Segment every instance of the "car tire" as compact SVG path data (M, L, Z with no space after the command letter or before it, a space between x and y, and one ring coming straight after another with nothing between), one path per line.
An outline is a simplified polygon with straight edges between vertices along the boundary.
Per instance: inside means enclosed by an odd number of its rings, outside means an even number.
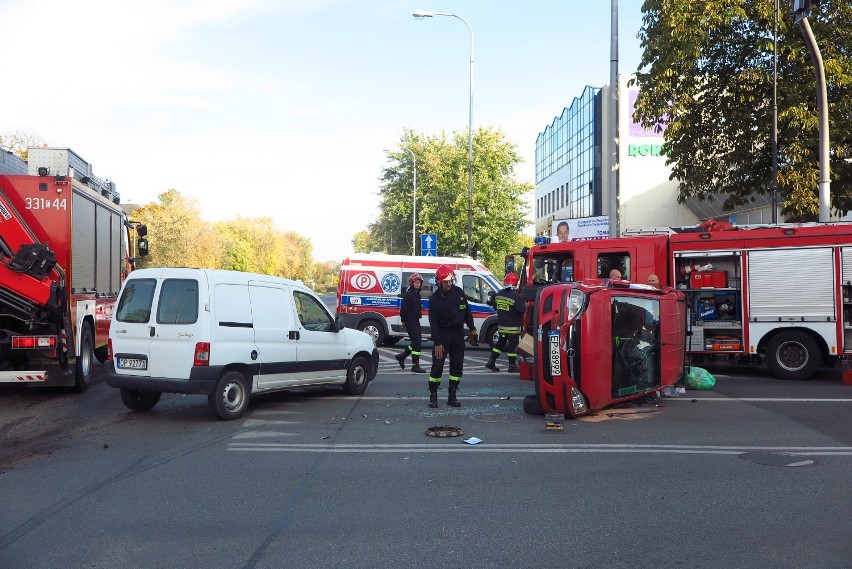
M232 370L224 373L217 382L214 390L208 397L208 405L211 412L216 416L224 420L234 420L243 416L247 409L250 397L250 393L248 381L242 373Z
M161 397L161 392L150 392L127 389L121 389L120 392L122 402L129 410L136 412L142 412L150 410L157 404Z
M532 415L537 415L541 416L545 414L543 409L540 404L536 395L526 395L523 400L523 409L525 413Z
M371 370L369 362L362 356L356 356L353 360L349 367L343 388L346 393L350 395L361 395L367 390L371 377Z
M491 349L495 348L499 339L498 327L495 325L491 325L488 329L486 333L485 338L488 344Z
M371 336L376 347L384 346L385 336L384 330L380 323L374 320L367 320L359 324L358 329L361 331L366 333Z
M91 384L93 372L94 358L94 340L91 325L87 322L82 323L80 342L80 348L76 358L75 369L75 380L74 391L81 393L87 391Z
M765 354L767 366L777 378L785 380L802 380L810 378L819 366L822 355L816 341L805 332L794 330L777 334L768 342Z

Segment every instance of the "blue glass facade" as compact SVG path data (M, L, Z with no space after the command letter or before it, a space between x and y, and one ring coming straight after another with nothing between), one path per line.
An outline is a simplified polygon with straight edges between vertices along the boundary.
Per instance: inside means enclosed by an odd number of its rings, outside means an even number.
M552 219L582 218L602 215L601 141L602 121L602 104L601 89L587 86L579 98L575 98L568 108L538 135L536 142L536 205L535 209L537 234L548 234L549 227L539 229L540 223Z

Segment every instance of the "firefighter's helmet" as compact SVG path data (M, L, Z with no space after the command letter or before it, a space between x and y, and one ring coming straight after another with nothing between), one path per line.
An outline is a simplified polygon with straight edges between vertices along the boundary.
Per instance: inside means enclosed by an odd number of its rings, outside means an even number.
M516 274L512 272L506 274L504 281L505 287L515 287L518 283L518 278Z
M439 266L436 271L436 280L438 283L449 280L450 281L455 281L456 279L455 273L451 267L445 264Z
M415 280L420 280L422 285L424 280L422 276L418 273L414 273L409 277L408 281L410 286L413 286Z

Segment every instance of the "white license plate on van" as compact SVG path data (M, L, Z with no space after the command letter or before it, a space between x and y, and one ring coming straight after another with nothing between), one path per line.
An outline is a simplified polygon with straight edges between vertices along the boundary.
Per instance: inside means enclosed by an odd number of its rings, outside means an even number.
M117 358L117 368L122 369L147 370L147 359L137 358Z

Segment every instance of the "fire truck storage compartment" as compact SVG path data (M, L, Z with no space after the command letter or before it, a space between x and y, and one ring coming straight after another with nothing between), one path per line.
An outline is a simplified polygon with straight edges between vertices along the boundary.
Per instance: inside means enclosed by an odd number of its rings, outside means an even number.
M836 320L835 303L836 277L834 273L833 249L829 247L800 247L793 249L773 249L749 251L747 259L749 285L748 290L748 320L752 322L832 322Z
M121 286L119 272L116 268L121 266L123 255L123 242L122 237L123 223L119 208L88 189L75 186L73 193L72 213L74 230L72 236L72 253L74 260L71 287L78 292L88 291L103 294L117 294Z
M694 312L697 321L736 321L740 320L738 305L738 296L736 292L731 291L729 292L716 292L710 293L700 292L695 294L695 307Z

